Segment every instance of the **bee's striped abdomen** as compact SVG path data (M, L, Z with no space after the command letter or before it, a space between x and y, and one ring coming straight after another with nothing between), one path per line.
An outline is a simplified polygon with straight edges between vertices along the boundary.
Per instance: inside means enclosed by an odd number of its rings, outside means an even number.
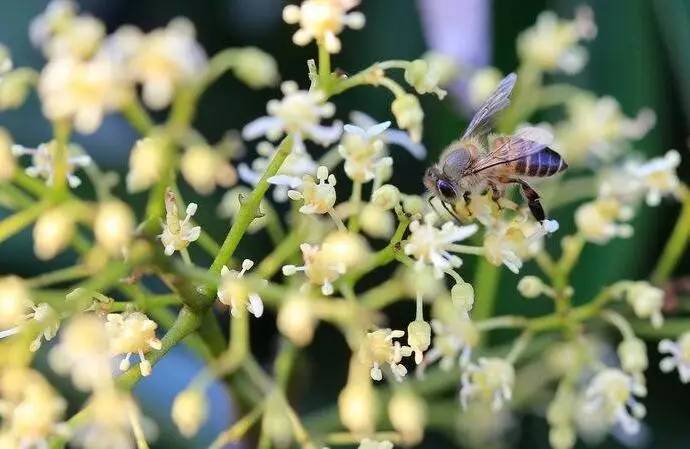
M546 148L538 152L517 160L512 163L516 173L523 175L537 177L547 177L566 169L568 165L558 153L548 148Z

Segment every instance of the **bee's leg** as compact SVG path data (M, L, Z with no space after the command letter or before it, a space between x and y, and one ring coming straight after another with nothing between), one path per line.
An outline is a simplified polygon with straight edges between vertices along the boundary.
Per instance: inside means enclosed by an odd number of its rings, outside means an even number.
M545 213L541 204L539 195L526 181L519 179L515 178L510 180L510 182L519 184L521 188L523 195L527 201L529 209L534 217L537 221L542 222L546 219Z
M503 209L499 201L503 196L503 192L495 183L491 182L489 184L492 194L492 200L495 202L499 209Z
M470 209L471 199L471 193L470 191L466 191L463 193L463 197L465 208L466 213L468 217L472 217L472 213Z

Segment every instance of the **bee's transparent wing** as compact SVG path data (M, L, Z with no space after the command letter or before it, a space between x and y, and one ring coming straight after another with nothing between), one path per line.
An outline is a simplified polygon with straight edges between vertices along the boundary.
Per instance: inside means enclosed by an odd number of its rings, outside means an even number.
M478 158L468 167L467 171L471 173L477 173L492 167L524 158L541 151L549 146L553 141L553 135L548 131L540 128L532 127L526 127L516 132L514 135L495 138L491 144L492 149L485 155Z
M515 73L511 73L505 77L487 100L475 114L463 136L462 140L474 137L484 137L490 132L492 119L495 114L507 107L510 103L510 96L515 84L517 77Z

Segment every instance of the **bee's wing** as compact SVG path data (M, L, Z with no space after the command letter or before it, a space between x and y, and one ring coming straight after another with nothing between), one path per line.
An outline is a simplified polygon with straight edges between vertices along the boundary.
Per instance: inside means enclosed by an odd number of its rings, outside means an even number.
M495 166L505 164L534 154L548 147L553 142L553 137L551 133L543 129L532 127L528 127L520 130L511 136L497 137L492 143L492 149L487 153L477 158L467 169L468 172L474 174Z
M504 78L486 101L475 114L467 128L463 136L462 140L474 137L481 137L485 136L489 133L491 126L491 121L494 115L508 106L511 103L509 98L515 84L517 77L516 73L511 73Z

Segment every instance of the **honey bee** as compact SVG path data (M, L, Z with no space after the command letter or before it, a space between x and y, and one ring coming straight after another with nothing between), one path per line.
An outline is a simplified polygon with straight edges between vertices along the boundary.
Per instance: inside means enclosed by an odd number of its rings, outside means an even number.
M514 184L519 186L532 214L537 221L543 223L546 218L539 195L522 177L547 177L567 169L567 164L558 153L549 148L554 138L547 131L537 128L525 128L509 136L490 136L492 118L510 104L510 95L518 77L512 72L502 80L496 89L476 113L467 128L461 139L448 146L443 152L439 162L425 171L424 184L434 197L438 197L448 212L457 219L454 208L461 196L468 208L472 192L483 193L490 189L492 193L492 199L497 202L504 194L507 186Z

